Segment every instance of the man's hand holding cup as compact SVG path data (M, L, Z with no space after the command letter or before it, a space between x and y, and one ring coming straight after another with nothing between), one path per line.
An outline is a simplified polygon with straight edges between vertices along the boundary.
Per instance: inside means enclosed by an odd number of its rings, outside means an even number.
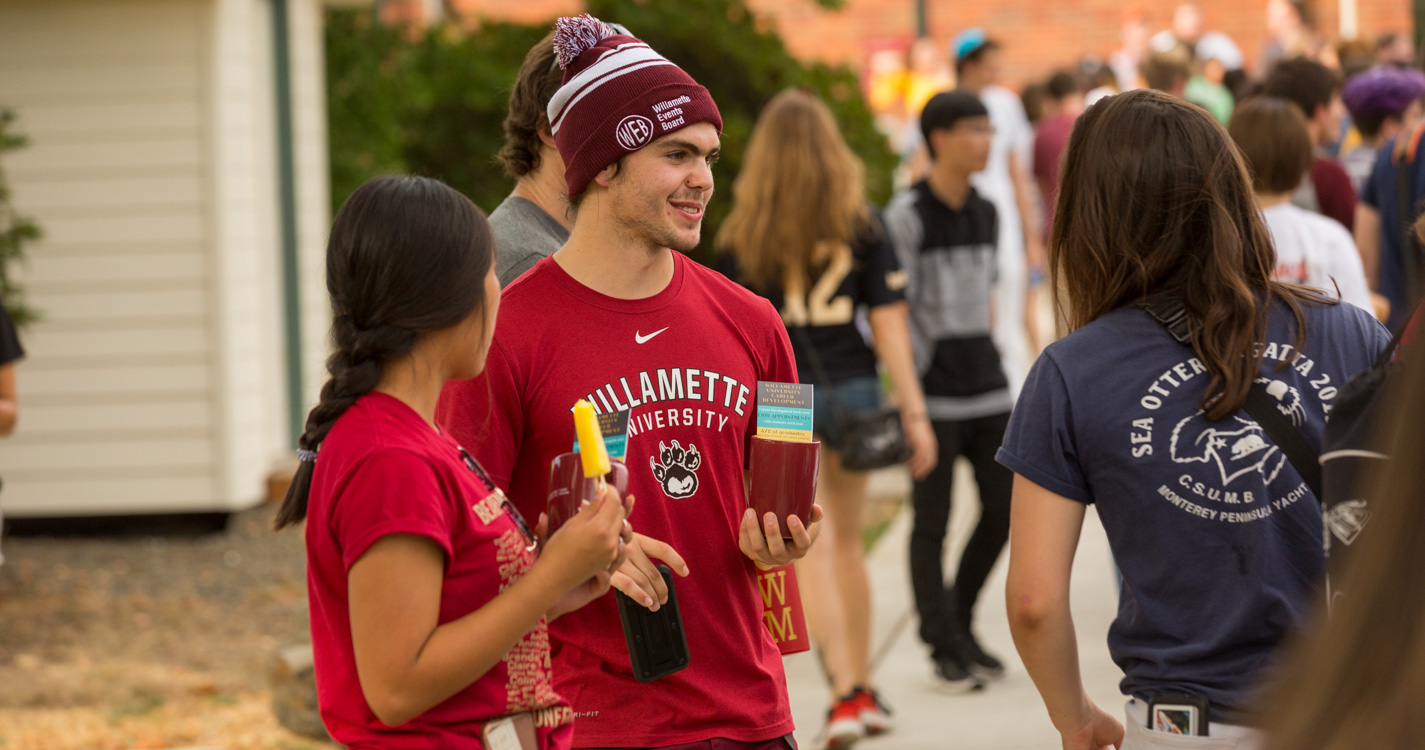
M822 507L813 503L809 517L809 526L794 514L787 517L785 535L774 512L766 512L759 521L756 510L749 507L743 516L739 530L739 546L743 554L758 564L767 567L779 567L790 563L806 555L819 534L823 515Z

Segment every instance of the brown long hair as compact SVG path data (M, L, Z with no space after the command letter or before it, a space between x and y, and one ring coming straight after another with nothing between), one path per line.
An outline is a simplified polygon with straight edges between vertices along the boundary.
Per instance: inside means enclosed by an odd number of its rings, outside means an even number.
M746 280L759 287L810 277L812 269L830 257L828 251L849 246L870 222L864 187L864 164L846 143L828 107L814 95L798 90L785 90L767 104L750 137L741 171L733 187L734 207L717 234L717 246L733 253Z
M1087 110L1074 127L1065 154L1048 255L1056 312L1072 331L1106 314L1162 292L1180 296L1195 323L1191 343L1211 375L1202 402L1209 419L1220 419L1240 409L1259 370L1261 357L1254 344L1265 337L1272 295L1282 299L1294 314L1298 349L1305 335L1301 299L1324 299L1303 288L1271 280L1277 259L1268 229L1258 211L1245 161L1223 127L1204 109L1154 90L1138 90L1105 98Z
M1327 617L1323 600L1311 625L1285 652L1287 666L1262 706L1268 750L1352 750L1356 748L1425 748L1425 725L1418 716L1425 690L1425 591L1415 579L1425 560L1425 507L1419 492L1425 480L1425 462L1419 461L1420 447L1425 444L1425 345L1409 350L1403 374L1386 394L1393 409L1379 412L1392 457L1371 495L1370 508L1374 515L1353 544L1353 556L1341 574L1341 590L1347 592Z
M554 31L552 29L527 52L510 95L508 109L503 125L505 141L497 155L507 175L516 179L534 171L539 166L541 145L540 132L549 128L546 109L550 100L562 83L563 71L555 63L556 57L553 46Z

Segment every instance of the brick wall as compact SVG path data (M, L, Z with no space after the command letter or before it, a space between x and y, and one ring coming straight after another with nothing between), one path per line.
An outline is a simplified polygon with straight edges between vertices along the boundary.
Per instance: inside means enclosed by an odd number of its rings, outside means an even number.
M1118 47L1120 24L1127 1L1117 0L926 0L928 32L943 44L967 26L981 26L1003 43L1006 83L1018 85L1075 62L1086 52L1105 56ZM915 0L847 0L840 11L824 11L811 0L747 0L748 4L777 27L792 52L799 57L860 65L871 46L884 41L909 39L915 32ZM1239 44L1251 65L1265 41L1265 0L1200 0L1210 29L1226 33ZM581 0L449 0L456 11L487 17L533 23L580 10ZM1411 29L1410 3L1405 0L1357 0L1359 34L1368 40L1385 31L1403 31ZM1339 28L1336 0L1316 0L1312 8L1317 17L1316 27L1329 37ZM1168 27L1175 2L1137 3L1155 30ZM397 0L396 5L406 1L419 6L419 0Z

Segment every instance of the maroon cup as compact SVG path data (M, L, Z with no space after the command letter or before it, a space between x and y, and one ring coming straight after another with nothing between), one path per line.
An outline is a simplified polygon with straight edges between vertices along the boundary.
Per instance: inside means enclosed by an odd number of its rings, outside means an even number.
M558 455L551 463L547 496L548 534L552 535L567 521L579 512L583 501L593 501L596 496L596 479L585 477L580 453L571 452ZM604 479L615 487L621 498L626 497L628 485L628 469L625 463L617 459L610 459L611 472Z
M768 512L776 514L784 539L791 539L787 523L787 516L795 515L804 525L808 523L816 492L818 475L820 442L791 442L752 437L748 498L750 505L757 513L760 522Z

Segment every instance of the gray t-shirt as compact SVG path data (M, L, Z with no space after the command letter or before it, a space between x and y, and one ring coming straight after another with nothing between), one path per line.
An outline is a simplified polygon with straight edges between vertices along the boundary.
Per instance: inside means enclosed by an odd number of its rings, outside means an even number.
M496 273L502 288L508 285L543 258L553 254L569 239L569 230L533 202L523 198L509 196L488 217L494 235L496 247Z

